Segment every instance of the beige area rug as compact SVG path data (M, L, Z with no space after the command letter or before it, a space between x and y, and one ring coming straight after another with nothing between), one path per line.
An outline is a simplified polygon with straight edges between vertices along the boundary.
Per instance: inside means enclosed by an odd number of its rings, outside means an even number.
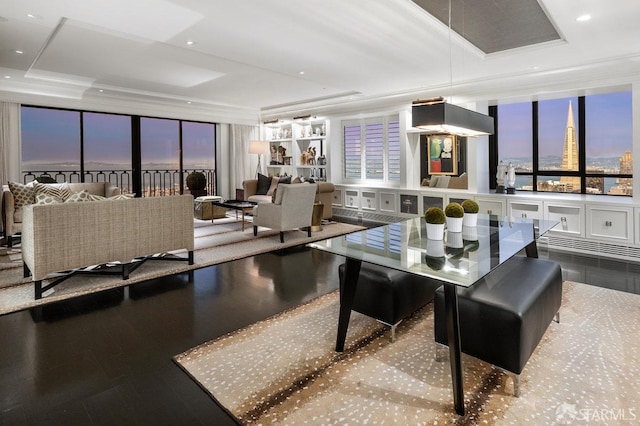
M353 312L349 328L346 351L342 354L334 352L339 303L337 291L307 304L175 356L174 361L242 424L392 424L396 425L481 424L516 425L587 424L638 424L640 415L640 296L565 281L560 324L552 323L521 375L521 398L512 397L513 381L504 372L463 354L463 365L466 415L462 418L454 413L449 360L435 361L432 303L399 325L396 342L391 343L387 329L371 319Z
M45 294L44 299L34 300L34 286L29 278L23 278L23 269L19 247L12 249L10 255L0 256L0 264L5 264L0 270L0 315L49 303L113 288L124 286L151 279L204 267L263 253L304 244L364 229L360 226L336 222L324 223L322 231L312 232L311 238L307 238L307 232L297 230L285 232L285 243L280 243L279 232L265 228L259 228L257 237L253 237L253 229L251 223L245 224L245 230L241 232L241 223L232 218L216 219L213 224L209 221L194 220L194 232L195 242L194 265L188 265L186 261L164 261L160 260L148 261L131 273L128 281L116 276L96 275L78 275L67 279ZM187 256L184 250L173 253L179 256Z

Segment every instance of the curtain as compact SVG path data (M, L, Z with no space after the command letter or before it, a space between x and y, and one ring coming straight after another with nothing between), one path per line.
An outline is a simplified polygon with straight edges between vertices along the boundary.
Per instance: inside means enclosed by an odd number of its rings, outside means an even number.
M252 158L248 153L250 140L259 140L259 126L232 124L230 131L230 143L231 141L230 151L229 194L235 194L235 188L242 188L243 181L254 177L255 166L257 166L257 159L252 163ZM254 164L253 170L251 164Z
M12 181L21 182L21 105L16 103L0 102L0 157L2 162L0 165L0 181L4 186L10 180Z

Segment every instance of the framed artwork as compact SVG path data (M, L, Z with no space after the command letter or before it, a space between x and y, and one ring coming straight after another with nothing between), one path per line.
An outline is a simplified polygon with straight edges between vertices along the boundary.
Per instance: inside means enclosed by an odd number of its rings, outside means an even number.
M456 136L448 134L435 134L427 137L428 170L428 175L457 175L458 167L458 142Z

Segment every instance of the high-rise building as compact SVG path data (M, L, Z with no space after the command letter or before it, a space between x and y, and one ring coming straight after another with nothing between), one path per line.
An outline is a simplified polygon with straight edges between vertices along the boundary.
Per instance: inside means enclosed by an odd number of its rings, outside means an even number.
M562 165L562 171L579 171L578 148L572 104L570 101L569 105L564 142ZM580 192L580 177L561 176L560 181L565 187L567 192Z
M621 195L632 196L633 180L632 178L619 178L615 181L617 185L610 188L607 194L614 195ZM620 160L619 165L620 163L619 174L633 174L633 159L632 154L630 150L626 150Z

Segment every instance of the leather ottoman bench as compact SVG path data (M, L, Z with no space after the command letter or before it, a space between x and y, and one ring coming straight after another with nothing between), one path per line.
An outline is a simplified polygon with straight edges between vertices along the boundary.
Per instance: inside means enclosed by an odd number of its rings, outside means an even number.
M373 318L391 327L391 340L395 340L395 329L402 320L433 300L435 290L442 284L438 281L380 266L363 262L361 266L355 297L352 309L360 313ZM341 292L344 284L344 276L345 264L340 264L339 269L340 286Z
M516 256L505 263L469 288L458 288L458 307L461 347L462 352L514 374L514 394L519 397L519 386L520 374L554 317L559 323L559 312L562 294L562 275L560 266L553 262L541 259ZM442 287L436 290L434 312L434 333L436 342L443 345L447 344L444 291Z

